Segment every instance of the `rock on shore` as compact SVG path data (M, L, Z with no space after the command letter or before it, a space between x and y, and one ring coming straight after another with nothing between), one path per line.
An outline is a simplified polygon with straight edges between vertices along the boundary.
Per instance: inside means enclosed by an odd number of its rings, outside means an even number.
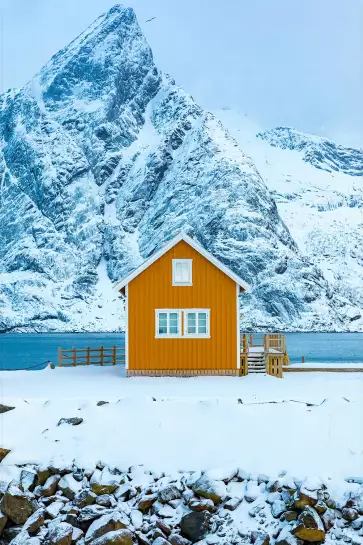
M275 477L249 474L243 470L194 473L186 472L170 475L150 473L142 465L129 468L109 467L100 462L96 468L27 466L20 469L19 478L0 485L0 545L190 545L194 543L201 545L303 545L333 541L355 545L363 545L363 482L346 483L337 493L324 482L297 482L290 476L283 474Z

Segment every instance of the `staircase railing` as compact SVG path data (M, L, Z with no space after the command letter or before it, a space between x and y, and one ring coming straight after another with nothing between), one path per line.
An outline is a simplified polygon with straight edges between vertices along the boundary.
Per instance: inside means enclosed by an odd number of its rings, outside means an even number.
M256 334L250 333L249 335L245 334L241 334L241 364L240 362L241 375L246 375L248 372L248 356L249 348L254 347L263 347L263 354L267 373L278 378L282 378L282 371L283 365L287 365L290 363L287 352L286 342L286 338L284 334Z

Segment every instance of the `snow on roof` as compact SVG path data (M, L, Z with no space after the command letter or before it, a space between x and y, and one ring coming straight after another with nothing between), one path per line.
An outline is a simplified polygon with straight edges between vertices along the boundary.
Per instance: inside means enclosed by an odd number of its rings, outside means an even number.
M137 268L127 276L115 284L114 284L113 289L119 291L129 283L142 272L178 243L183 240L185 242L198 252L209 261L213 264L246 291L250 291L251 289L250 285L243 280L198 243L186 234L182 232L172 239L163 247L149 258Z

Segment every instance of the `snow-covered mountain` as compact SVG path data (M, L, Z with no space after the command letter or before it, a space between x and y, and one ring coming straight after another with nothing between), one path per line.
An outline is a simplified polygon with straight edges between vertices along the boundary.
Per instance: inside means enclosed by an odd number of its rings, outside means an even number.
M337 144L331 140L317 136L302 133L287 127L278 127L258 134L257 137L267 141L270 145L284 149L295 150L303 152L303 161L311 164L316 167L329 172L339 172L354 176L363 176L363 149L348 148Z
M203 111L193 99L155 66L151 51L141 32L132 9L115 6L58 54L22 89L9 91L1 97L0 118L1 156L0 165L0 331L29 330L111 330L122 326L121 305L111 288L112 283L126 274L183 228L254 287L252 294L244 297L244 327L279 329L312 329L355 330L363 328L361 287L362 271L360 200L362 195L359 174L361 153L354 149L342 167L324 151L318 169L302 161L310 153L318 157L318 143L304 145L295 151L273 148L265 140L253 136L254 144L239 145L214 114ZM333 272L329 277L321 252L306 248L299 237L307 232L294 218L311 226L309 214L316 220L318 207L324 204L327 209L335 203L342 209L350 206L355 216L345 224L349 241L349 262L345 270L338 243L334 243ZM279 164L276 153L299 154L299 166L310 169L310 178L289 170L289 161ZM323 220L320 232L309 242L332 252L328 238L339 235ZM275 153L273 165L267 164L263 154L253 153L260 144ZM322 170L322 163L336 166L340 171L334 174ZM343 178L346 185L337 193L336 187ZM231 133L240 136L234 119ZM279 128L272 139L275 146L279 139ZM336 278L339 262L341 279ZM340 158L343 148L336 146Z
M343 309L346 316L353 328L362 329L361 319L363 304L363 150L357 150L337 145L333 142L317 136L300 133L290 128L278 128L263 132L244 114L226 109L214 113L221 119L241 146L251 157L270 190L277 204L279 214L288 228L302 255L318 266L335 295L336 309L338 313ZM319 165L309 160L314 155L319 161ZM352 305L348 310L345 303L348 298ZM325 153L327 149L331 150L330 154ZM337 165L341 166L337 172Z

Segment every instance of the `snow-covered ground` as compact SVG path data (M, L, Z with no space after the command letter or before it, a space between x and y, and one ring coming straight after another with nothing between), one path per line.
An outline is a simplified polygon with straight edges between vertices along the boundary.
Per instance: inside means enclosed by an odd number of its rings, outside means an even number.
M282 469L299 477L310 476L339 479L363 474L363 373L287 373L282 380L267 376L188 378L125 378L121 367L85 368L60 368L34 372L21 371L1 374L1 402L16 408L1 415L1 446L12 450L2 464L53 462L66 465L75 460L80 467L94 467L98 460L120 467L142 464L155 471L193 470L224 467L243 467L246 471L278 474ZM60 418L80 417L84 420L77 426L66 424L57 427ZM96 405L101 400L110 402L101 406Z

